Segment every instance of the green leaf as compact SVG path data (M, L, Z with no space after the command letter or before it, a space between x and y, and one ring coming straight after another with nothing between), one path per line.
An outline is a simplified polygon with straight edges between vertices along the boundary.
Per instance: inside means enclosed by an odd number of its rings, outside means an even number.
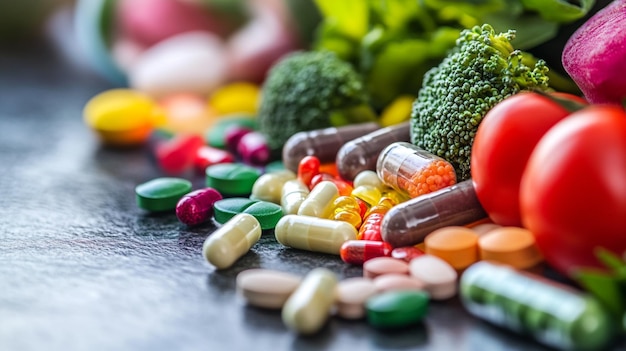
M368 30L369 20L369 13L368 2L361 0L314 0L323 16L325 21L332 25L334 29L344 35L356 40L360 40L365 35Z
M555 37L560 26L556 23L548 22L539 16L526 14L519 16L514 16L504 12L486 14L483 18L485 22L491 24L494 29L498 32L505 32L511 29L516 31L515 39L511 42L515 49L524 50L534 47Z
M597 247L594 252L597 258L608 268L614 271L623 270L626 266L626 262L624 261L618 256L612 252L606 249L601 247Z
M563 23L571 22L581 18L586 15L594 4L596 0L580 0L571 2L566 0L521 0L526 9L537 11L541 17L548 21Z
M607 308L615 317L620 318L624 314L625 308L623 300L623 293L618 283L613 277L606 273L590 269L580 269L574 275L574 279L586 290L595 296L600 302L604 304Z

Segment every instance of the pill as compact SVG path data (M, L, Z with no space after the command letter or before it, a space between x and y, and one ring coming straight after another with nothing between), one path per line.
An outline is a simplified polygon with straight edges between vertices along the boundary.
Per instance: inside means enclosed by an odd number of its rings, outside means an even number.
M357 235L357 239L361 240L382 241L381 229L381 225L385 215L385 211L377 210L378 211L367 214L359 230Z
M395 290L414 290L421 291L425 289L424 283L414 277L404 274L394 273L390 273L377 276L373 281L375 286L379 292L383 292Z
M457 282L458 274L456 270L444 260L436 256L425 254L410 261L409 265L410 275L421 281L424 285L424 288L433 300L444 300L455 296L457 292Z
M253 131L253 129L247 127L241 126L235 126L228 128L225 132L225 139L226 147L229 151L236 152L238 145L243 137Z
M390 256L392 248L389 244L381 241L363 240L348 240L341 245L340 252L340 258L346 263L354 265L360 265L369 260L377 257Z
M272 229L283 215L282 209L279 205L265 201L254 200L247 198L240 198L236 197L218 200L214 204L214 218L216 222L224 224L239 213L245 213L254 216L259 222L263 230Z
M283 160L275 160L270 162L264 166L264 171L265 173L269 173L286 170L282 161Z
M309 216L291 215L284 215L278 222L275 227L275 238L282 245L298 249L339 255L342 244L348 240L354 240L356 237L356 229L351 225L345 222L319 218Z
M257 107L260 95L260 90L258 86L252 83L246 82L234 82L232 83L226 84L215 90L209 97L208 104L220 115L227 115L237 113L247 113L253 115L257 113Z
M136 197L136 202L139 207L145 210L154 212L174 210L178 202L183 196L191 191L192 187L191 182L185 179L172 177L160 177L138 185L135 189Z
M340 196L334 200L332 205L333 207L333 215L329 218L336 220L344 221L349 223L357 229L361 226L362 222L362 208L360 203L358 199L350 196Z
M503 226L493 223L482 223L469 227L480 236L481 236L487 233L493 229L499 228Z
M225 163L210 166L206 168L206 186L214 188L224 195L227 196L247 196L251 194L253 185L260 176L261 175L259 170L250 166L238 163Z
M83 117L86 124L95 131L103 143L118 146L124 146L141 144L147 140L153 127L161 123L163 119L162 113L155 101L148 96L140 92L129 89L111 89L96 95L87 102L83 110Z
M159 168L165 173L173 175L180 174L193 167L198 151L204 144L204 140L201 136L194 134L179 134L168 140L156 145L155 155Z
M208 108L203 97L197 94L181 92L170 94L158 100L158 104L162 109L165 116L165 120L162 127L175 133L202 135L214 123L216 118L214 112Z
M337 187L333 182L327 181L322 181L310 191L308 195L300 205L297 214L303 216L311 216L321 218L328 218L332 212L332 206L333 202L339 195L339 191Z
M244 127L252 130L256 129L257 125L256 120L253 115L243 114L231 114L233 115L224 116L216 121L211 128L207 130L204 137L207 145L222 149L227 149L226 134L229 129L235 127Z
M376 169L378 175L382 182L400 192L406 193L413 198L450 186L456 183L456 176L453 166L447 161L422 149L408 142L394 142L386 147L381 151L377 160Z
M409 274L409 265L407 262L389 257L378 257L365 261L363 264L363 277L373 279L380 275L395 273L400 274Z
M458 270L462 270L479 260L478 247L478 236L475 232L468 228L460 226L447 226L436 230L427 235L424 240L425 248L425 253L436 256L446 261L454 268Z
M248 305L270 309L278 309L282 308L288 298L298 286L302 280L300 276L285 272L274 270L256 268L258 269L248 269L239 273L236 278L236 291L245 300Z
M367 322L374 327L384 329L401 328L418 323L423 320L428 310L429 296L425 291L402 290L396 290L378 294L368 299L366 303L366 310Z
M297 171L297 178L303 183L310 189L312 188L310 185L313 177L320 173L320 159L313 155L303 157L298 164Z
M462 275L460 281L460 301L468 312L495 325L520 333L529 334L536 340L546 345L563 350L604 350L615 338L615 323L603 306L593 296L571 287L543 277L514 269L507 265L498 264L487 261L481 261L469 267Z
M393 249L391 253L391 257L397 259L403 260L409 263L413 259L421 256L425 254L422 250L417 247L413 246L409 246L405 247L398 247Z
M321 172L313 177L309 186L312 189L318 184L323 181L329 181L335 184L338 190L340 196L344 196L351 195L353 189L352 185L348 182L334 176L330 174Z
M244 135L237 145L237 153L241 158L243 162L254 165L264 165L269 162L272 156L265 136L259 132L254 131Z
M212 188L204 188L188 193L179 200L176 206L176 216L181 222L190 226L196 225L204 222L211 218L213 214L213 210L215 202L222 199L222 195L216 190Z
M439 190L401 203L389 210L381 224L381 232L383 240L388 242L394 247L411 246L421 243L426 235L437 229L447 226L458 225L466 225L488 216L478 201L471 179Z
M309 188L303 183L297 179L286 181L282 188L281 193L281 199L280 203L283 210L284 214L297 214L301 204L306 198L310 192Z
M400 124L379 129L345 143L337 152L336 162L340 176L347 180L353 180L361 172L366 170L375 171L378 158L382 150L393 143L401 141L408 142L410 139L410 126L408 121Z
M206 145L202 145L196 152L195 157L193 163L195 169L198 174L205 174L206 170L209 166L221 163L231 163L235 162L235 158L233 154L225 150L220 149Z
M372 296L378 293L376 287L371 279L360 277L353 277L339 281L336 290L335 304L336 306L336 315L342 318L352 320L361 319L365 317L365 302Z
M308 273L296 289L287 300L284 305L281 314L283 322L288 328L302 334L313 334L320 330L326 322L331 312L335 298L335 291L337 284L337 277L333 272L325 268L315 268Z
M224 269L229 267L249 251L252 246L260 239L262 232L261 226L257 219L251 215L244 213L240 213L231 219L208 236L203 245L203 255L207 261L218 269Z
M382 181L380 179L375 171L376 170L365 170L358 173L354 179L353 183L354 187L362 186L363 185L367 185L382 189L383 185Z
M250 197L253 199L263 200L279 204L281 203L282 190L285 183L289 180L296 179L296 176L294 172L287 170L283 170L262 174L254 183Z
M538 264L543 260L542 255L535 243L534 237L530 231L526 229L517 227L499 227L491 230L478 239L478 245L481 259L494 261L509 265L518 269L528 269Z
M296 172L301 159L307 156L315 155L323 163L335 162L338 150L347 142L353 139L364 135L380 128L379 124L372 122L354 124L338 127L333 127L295 133L286 142L282 150L282 158L286 168Z

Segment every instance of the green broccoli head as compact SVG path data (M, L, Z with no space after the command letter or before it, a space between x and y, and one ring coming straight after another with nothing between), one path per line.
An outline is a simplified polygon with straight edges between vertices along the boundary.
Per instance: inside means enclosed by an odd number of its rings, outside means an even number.
M423 84L413 105L411 117L411 139L414 144L449 161L454 167L459 181L470 178L470 158L471 148L477 128L485 115L493 106L507 97L526 89L546 90L548 86L548 68L542 60L538 60L533 68L522 63L522 52L513 49L511 42L515 35L514 31L496 34L490 25L485 24L462 31L456 45L438 66L431 69L425 74Z
M365 87L360 77L350 64L338 58L334 53L325 51L294 52L282 59L272 67L262 88L258 119L259 130L266 135L271 149L275 151L280 149L290 136L298 132L322 128L340 124L342 119L346 122L373 120L375 116L367 104L368 99Z

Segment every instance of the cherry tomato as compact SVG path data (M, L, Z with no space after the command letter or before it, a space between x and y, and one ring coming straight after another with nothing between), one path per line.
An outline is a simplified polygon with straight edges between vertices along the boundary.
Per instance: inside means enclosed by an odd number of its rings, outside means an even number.
M582 267L602 267L594 253L595 249L601 247L620 255L626 250L626 112L619 106L592 105L571 115L554 126L542 137L529 159L521 180L520 193L522 222L534 235L538 246L548 263L562 273L571 276L574 269Z
M519 185L523 170L532 151L539 139L555 124L570 114L569 110L549 98L536 93L522 92L506 99L492 108L485 116L477 130L472 148L471 159L471 174L479 201L493 222L501 225L512 226L521 226L521 221L519 209ZM581 98L567 94L558 94L558 97L579 103L585 103Z

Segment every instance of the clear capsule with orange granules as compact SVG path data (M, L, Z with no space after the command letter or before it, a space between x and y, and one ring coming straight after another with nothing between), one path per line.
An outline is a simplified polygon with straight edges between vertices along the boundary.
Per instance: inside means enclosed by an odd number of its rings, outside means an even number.
M376 168L379 178L387 185L414 198L447 187L456 183L456 175L453 167L449 162L414 145L406 142L395 142L386 147L379 155Z

